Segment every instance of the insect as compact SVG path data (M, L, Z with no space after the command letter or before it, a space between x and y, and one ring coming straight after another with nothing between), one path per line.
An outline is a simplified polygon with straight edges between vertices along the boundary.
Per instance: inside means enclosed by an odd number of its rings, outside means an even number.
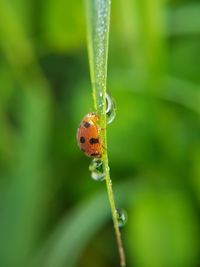
M100 138L100 129L97 123L99 119L99 117L96 113L92 112L89 112L82 120L80 126L77 131L77 139L78 145L80 148L87 156L95 158L100 158L102 154L102 146Z

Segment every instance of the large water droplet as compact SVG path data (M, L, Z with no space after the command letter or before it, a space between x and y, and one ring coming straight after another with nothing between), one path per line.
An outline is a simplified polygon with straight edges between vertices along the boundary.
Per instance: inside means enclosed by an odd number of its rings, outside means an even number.
M106 105L107 103L106 112L107 120L107 124L110 124L114 119L116 115L116 106L114 101L112 97L107 93L106 94Z
M103 181L105 179L105 175L104 166L102 160L98 159L93 159L89 166L89 169L91 173L91 178L96 181Z
M118 224L119 228L121 228L126 224L128 219L128 215L125 209L119 208L116 209Z

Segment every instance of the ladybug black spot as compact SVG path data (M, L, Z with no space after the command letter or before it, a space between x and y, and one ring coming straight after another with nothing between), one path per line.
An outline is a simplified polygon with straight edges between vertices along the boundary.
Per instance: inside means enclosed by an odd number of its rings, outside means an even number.
M80 138L80 143L85 143L85 139L82 135Z
M101 154L97 153L91 153L90 156L99 156Z
M98 138L90 138L90 141L89 139L90 144L94 144L99 143L99 142Z
M90 127L90 123L89 122L85 122L84 125L85 128L89 128Z

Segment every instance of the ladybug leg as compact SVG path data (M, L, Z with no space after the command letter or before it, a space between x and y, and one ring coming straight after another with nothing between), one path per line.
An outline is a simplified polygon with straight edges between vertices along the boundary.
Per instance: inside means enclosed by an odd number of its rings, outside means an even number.
M107 150L107 149L103 144L102 147L106 152Z

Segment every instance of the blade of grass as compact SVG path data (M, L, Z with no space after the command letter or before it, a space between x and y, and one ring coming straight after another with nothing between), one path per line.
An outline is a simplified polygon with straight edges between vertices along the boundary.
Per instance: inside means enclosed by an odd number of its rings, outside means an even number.
M102 145L105 149L102 156L102 161L104 165L105 171L105 177L108 195L109 200L113 219L114 226L118 247L120 259L121 266L125 266L125 256L121 236L118 225L117 217L116 208L110 175L108 161L107 148L106 125L106 93L107 71L108 45L109 34L110 16L110 10L111 0L86 0L86 9L88 24L88 45L89 55L90 71L93 91L94 107L99 116L99 125L100 123Z

